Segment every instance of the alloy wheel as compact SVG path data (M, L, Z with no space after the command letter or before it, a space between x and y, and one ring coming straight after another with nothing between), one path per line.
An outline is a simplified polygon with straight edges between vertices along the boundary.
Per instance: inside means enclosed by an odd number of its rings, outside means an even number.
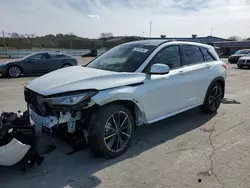
M209 106L211 110L215 110L218 109L222 100L223 94L222 88L217 85L212 89L210 96L209 97Z
M130 138L132 134L132 123L130 122L128 114L122 111L120 111L111 115L108 119L105 125L104 143L109 150L113 152L119 152L125 148L128 144Z
M20 76L21 75L21 71L20 68L14 66L10 68L8 72L10 76L15 78Z

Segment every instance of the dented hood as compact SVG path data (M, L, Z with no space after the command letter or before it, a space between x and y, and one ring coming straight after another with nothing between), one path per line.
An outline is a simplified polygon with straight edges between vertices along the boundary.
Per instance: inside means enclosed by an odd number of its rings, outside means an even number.
M144 80L146 75L142 73L131 73L115 72L96 69L79 66L71 66L73 67L64 68L54 71L38 78L30 82L26 87L31 90L44 96L73 91L89 89L95 89L100 90L132 84L140 83Z

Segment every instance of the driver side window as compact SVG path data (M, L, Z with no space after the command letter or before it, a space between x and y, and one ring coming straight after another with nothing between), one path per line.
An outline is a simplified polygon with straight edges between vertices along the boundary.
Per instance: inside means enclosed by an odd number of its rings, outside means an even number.
M156 64L165 64L169 66L171 70L179 67L181 66L181 60L179 46L175 45L177 46L170 46L163 49L157 54L156 55L152 61L151 60L151 65Z

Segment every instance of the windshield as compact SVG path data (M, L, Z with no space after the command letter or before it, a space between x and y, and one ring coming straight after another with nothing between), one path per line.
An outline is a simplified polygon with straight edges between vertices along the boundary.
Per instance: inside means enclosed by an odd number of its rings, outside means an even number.
M157 46L153 45L136 43L126 43L128 44L123 44L115 47L98 57L87 65L86 67L94 68L99 69L118 72L133 72L137 70L151 53Z
M236 54L248 54L250 51L250 50L240 50L236 52L234 53Z

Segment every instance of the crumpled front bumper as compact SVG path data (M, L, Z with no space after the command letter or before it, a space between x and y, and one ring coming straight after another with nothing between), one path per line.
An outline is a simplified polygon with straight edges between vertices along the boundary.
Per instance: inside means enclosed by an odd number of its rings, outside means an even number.
M52 133L53 128L60 124L65 123L69 124L68 125L68 132L70 133L74 133L76 129L76 121L81 119L81 115L80 112L77 112L73 118L71 112L62 113L61 111L59 117L53 116L41 116L39 115L34 111L30 108L29 109L29 115L31 123L31 124L35 124L36 131L37 130L42 132L42 130L46 130L46 132Z
M22 159L26 154L30 148L31 147L30 145L26 145L22 143L16 139L14 137L8 144L1 147L0 148L0 165L3 166L11 166L17 163L22 160Z

